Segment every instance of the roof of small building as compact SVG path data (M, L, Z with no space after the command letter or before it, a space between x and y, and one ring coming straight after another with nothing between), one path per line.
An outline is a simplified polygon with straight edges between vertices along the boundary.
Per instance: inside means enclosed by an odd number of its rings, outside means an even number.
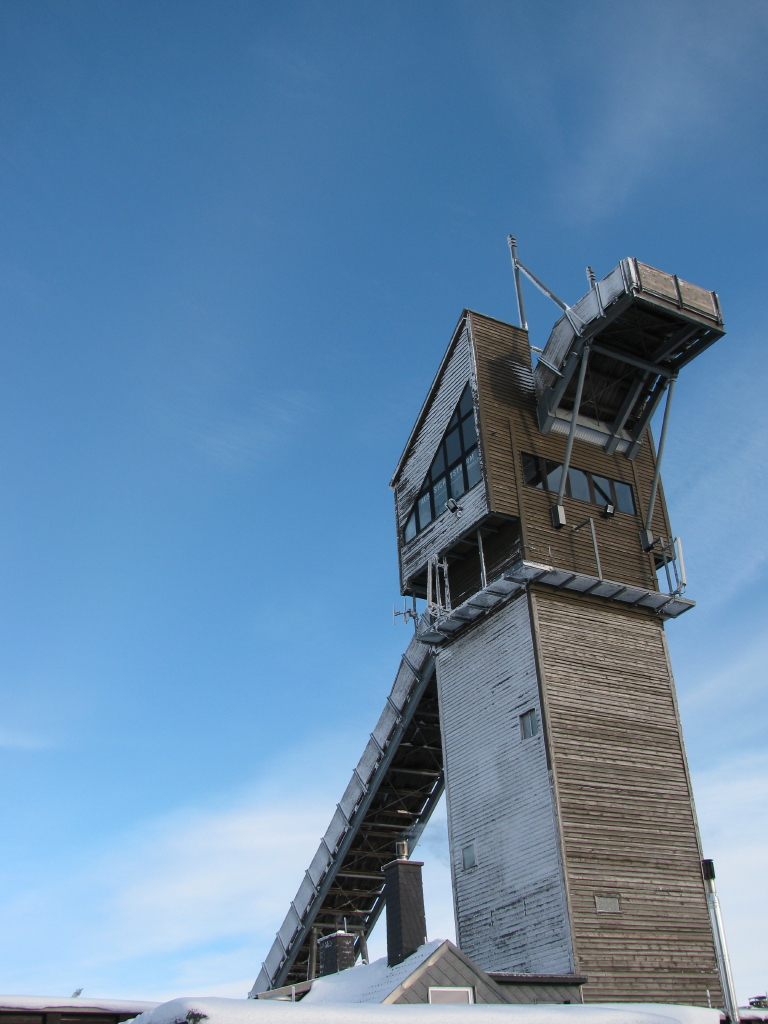
M34 1012L49 1012L64 1011L126 1013L132 1012L137 1015L161 1005L156 1001L130 1000L119 1000L106 998L84 997L65 998L58 996L0 995L0 1011L19 1009Z
M448 940L437 939L423 945L398 965L389 968L386 956L367 965L361 965L330 975L316 979L302 1002L309 1004L328 1003L381 1003L404 982Z
M310 1003L306 999L296 1003L266 999L185 998L167 1002L137 1018L136 1024L228 1024L325 1024L443 1024L458 1024L462 1020L478 1022L478 1016L488 1022L515 1024L674 1024L719 1024L719 1010L654 1003L653 1012L641 1011L632 1006L583 1004L559 1005L540 1004L536 1005L503 1004L493 1005L368 1005L335 1003L322 1004Z

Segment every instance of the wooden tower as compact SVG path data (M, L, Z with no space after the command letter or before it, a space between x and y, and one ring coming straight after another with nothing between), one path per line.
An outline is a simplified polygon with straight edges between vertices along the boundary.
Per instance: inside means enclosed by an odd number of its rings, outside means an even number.
M534 368L527 331L467 310L463 313L393 477L402 593L427 599L429 613L418 634L435 656L458 945L486 971L588 975L585 1000L655 1001L723 1005L701 866L702 853L663 623L690 609L679 542L670 527L649 423L666 393L668 408L678 371L724 333L717 295L627 258L560 318Z

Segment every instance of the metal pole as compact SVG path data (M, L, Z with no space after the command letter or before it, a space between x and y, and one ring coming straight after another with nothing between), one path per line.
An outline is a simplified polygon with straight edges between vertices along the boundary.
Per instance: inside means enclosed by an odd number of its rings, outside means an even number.
M528 330L528 324L526 318L522 288L517 258L516 241L515 236L509 235L508 240L511 255L520 325L522 329Z
M575 434L578 412L580 407L589 353L589 345L585 344L582 354L575 396L571 423L567 443L565 456L557 498L556 505L551 511L552 523L556 529L562 528L566 523L565 511L562 504Z
M714 865L712 860L703 860L702 868L711 922L720 977L724 998L726 1011L732 1024L738 1024L739 1018L738 1004L732 976L720 906L716 890Z
M486 569L483 549L481 529L477 529L477 538L480 564L481 586L484 589L487 585Z
M669 382L668 391L656 460L654 475L652 481L648 508L644 530L643 547L648 551L653 545L653 537L651 529L651 522L656 499L663 455L676 378L672 377Z
M591 516L589 520L596 563L598 578L602 580L603 578L597 543L595 527L593 518Z
M308 971L308 980L314 980L317 975L317 930L314 926L311 930L310 941L310 949Z
M682 544L680 537L676 537L675 541L680 573L680 583L684 589L687 585L687 580L684 560Z

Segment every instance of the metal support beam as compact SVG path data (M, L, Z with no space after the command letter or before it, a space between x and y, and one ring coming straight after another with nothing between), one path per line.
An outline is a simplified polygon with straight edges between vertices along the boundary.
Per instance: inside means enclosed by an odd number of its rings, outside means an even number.
M700 324L693 325L688 324L676 333L652 353L652 361L656 362L671 356L682 345L702 329Z
M515 236L509 235L508 240L512 262L520 327L524 330L528 331L528 324L526 318L522 288L517 258L516 241Z
M553 292L515 256L515 264L544 295L548 297L566 313L570 310L570 307Z
M562 503L566 484L580 405L589 356L589 344L586 344L583 349L577 383L572 416L556 504L551 510L552 525L558 530L566 525L565 511Z
M599 553L593 517L589 517L573 528L574 532L578 531L588 523L590 527L598 578L599 581L603 582L603 577ZM574 579L575 574L568 579Z
M648 507L643 533L643 547L647 552L654 546L651 524L656 499L665 444L676 379L674 377L669 384L656 461L654 473L652 481Z
M703 860L702 867L718 966L725 1004L725 1009L732 1024L738 1024L740 1018L735 988L732 976L720 906L715 885L715 874L713 862L709 860Z
M317 927L312 927L311 931L310 948L307 980L314 980L317 976Z
M631 443L624 456L631 461L635 459L639 451L642 441L642 435L656 411L670 381L664 378L659 378L653 390L649 396L644 409L633 430Z
M605 446L606 453L612 456L615 452L620 439L619 435L623 429L638 399L643 388L647 383L647 374L634 379L630 384L627 394L611 427L611 434Z
M557 410L568 386L578 366L582 351L582 346L578 346L571 351L562 369L560 378L552 389L548 389L538 406L538 413L539 427L542 433L548 434L556 418Z
M481 587L483 590L487 586L486 569L483 547L481 530L477 529L477 539L480 567Z
M675 371L654 363L599 343L593 341L592 346L594 351L626 364L632 365L656 375L667 377L675 376Z

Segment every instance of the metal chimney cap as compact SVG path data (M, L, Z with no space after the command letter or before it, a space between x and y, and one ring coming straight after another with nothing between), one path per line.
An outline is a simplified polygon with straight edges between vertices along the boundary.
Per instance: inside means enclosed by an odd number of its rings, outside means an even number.
M407 860L409 856L408 843L406 840L396 842L396 858L399 860Z
M714 861L710 859L702 860L703 878L708 881L715 879Z

